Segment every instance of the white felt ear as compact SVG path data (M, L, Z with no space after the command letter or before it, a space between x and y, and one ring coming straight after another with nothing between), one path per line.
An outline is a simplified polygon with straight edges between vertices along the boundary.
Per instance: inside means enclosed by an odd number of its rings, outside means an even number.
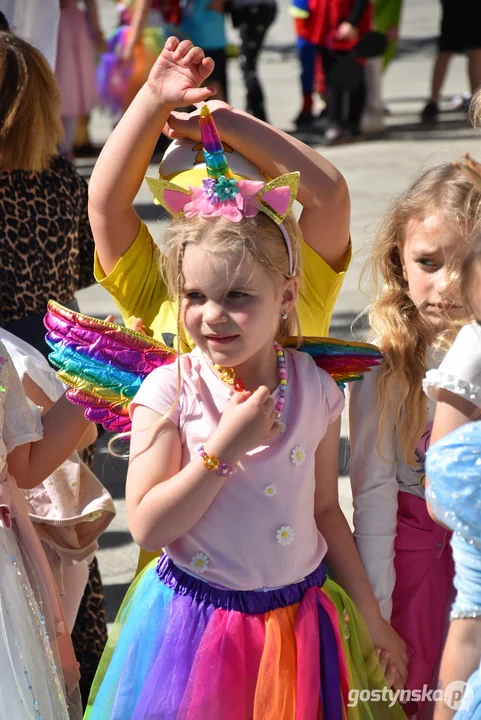
M182 217L184 206L189 202L192 196L192 191L188 190L168 181L160 179L146 177L145 179L154 196L154 203L162 206L174 217Z

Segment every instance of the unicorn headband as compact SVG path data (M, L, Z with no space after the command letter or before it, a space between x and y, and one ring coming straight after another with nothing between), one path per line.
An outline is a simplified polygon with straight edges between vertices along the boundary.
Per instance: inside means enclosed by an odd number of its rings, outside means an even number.
M154 196L154 202L162 206L175 218L183 217L190 218L197 216L208 218L224 216L233 222L238 222L245 218L253 218L261 211L274 221L279 227L284 239L288 255L289 275L294 275L295 267L291 242L283 223L295 200L299 183L299 172L282 175L268 182L256 181L236 178L228 164L218 132L208 106L204 105L201 109L200 119L201 141L207 176L201 179L201 186L188 186L187 188L165 179L145 178Z

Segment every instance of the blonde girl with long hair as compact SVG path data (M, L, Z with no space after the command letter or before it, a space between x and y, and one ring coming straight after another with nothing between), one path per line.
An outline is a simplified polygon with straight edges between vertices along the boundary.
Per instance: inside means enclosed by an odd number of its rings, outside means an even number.
M284 174L267 183L234 176L209 111L204 105L199 116L205 164L200 184L187 190L172 180L150 180L156 199L174 215L162 247L162 267L170 298L178 307L178 322L197 347L168 366L155 369L144 381L131 406L132 429L126 497L129 527L136 543L149 550L164 548L164 555L147 566L126 595L92 693L87 714L89 720L116 718L182 718L219 720L257 717L267 720L318 719L405 717L399 705L389 706L386 693L380 702L365 701L361 691L388 689L373 646L389 650L398 666L405 664L402 643L381 616L339 504L337 458L343 395L332 380L302 351L282 349L279 342L298 329L296 306L301 275L301 230L290 211L300 178L296 172ZM168 74L174 65L181 69L193 101L206 91L195 91L211 65L200 48L170 39L164 50ZM354 599L366 621L343 590L325 575L324 559L333 576ZM195 74L193 65L204 69L203 77Z
M462 320L465 314L459 288L458 271L471 240L481 226L481 195L455 166L446 163L423 172L408 189L395 200L378 233L369 262L375 294L369 313L372 337L385 354L384 364L354 387L350 399L351 462L350 472L354 503L354 532L357 546L383 615L406 642L409 659L407 689L420 691L435 687L437 667L444 640L452 592L453 567L448 532L431 519L426 508L424 459L429 445L435 405L423 395L422 382L426 371L439 366L453 320ZM435 703L423 702L421 695L404 708L410 717L427 718L432 716Z

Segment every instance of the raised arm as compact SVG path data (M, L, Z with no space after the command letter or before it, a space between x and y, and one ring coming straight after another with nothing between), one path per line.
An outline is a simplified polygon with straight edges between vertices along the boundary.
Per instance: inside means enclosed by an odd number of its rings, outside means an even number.
M213 70L213 61L205 57L202 49L193 47L190 41L181 42L171 37L167 41L149 76L149 80L141 89L114 130L101 153L95 166L89 186L89 215L100 263L106 274L110 273L118 260L133 243L139 228L139 219L133 205L161 131L173 108L204 100L215 91L210 88L198 88Z
M300 223L306 242L336 271L344 269L350 234L350 200L346 181L340 172L324 157L298 140L240 110L234 109L220 101L210 101L209 105L222 139L263 171L268 177L275 177L283 173L300 171L300 184L297 199L303 207ZM187 137L200 141L198 111L194 113L172 113L165 131L172 137Z

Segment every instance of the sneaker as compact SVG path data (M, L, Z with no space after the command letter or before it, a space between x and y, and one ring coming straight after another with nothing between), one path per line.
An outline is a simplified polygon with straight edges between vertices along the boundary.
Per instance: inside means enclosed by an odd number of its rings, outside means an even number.
M308 111L301 111L298 116L294 119L293 124L298 128L307 126L313 124L315 117L312 112Z
M343 144L351 141L352 137L350 132L346 130L336 127L330 126L324 133L322 139L322 143L327 146L331 146Z
M429 101L425 106L421 114L421 122L426 123L433 123L437 121L439 112L439 108L437 102L433 101Z

